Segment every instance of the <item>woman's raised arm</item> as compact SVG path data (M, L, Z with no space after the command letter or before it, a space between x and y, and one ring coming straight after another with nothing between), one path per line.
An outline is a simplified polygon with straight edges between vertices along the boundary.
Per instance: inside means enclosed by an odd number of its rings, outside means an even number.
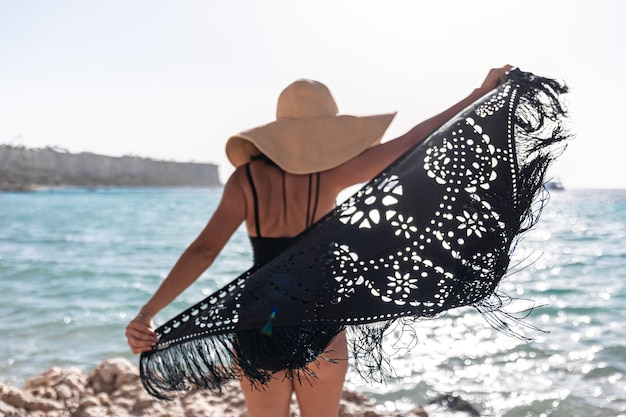
M444 111L420 123L405 134L397 138L371 148L334 169L327 171L341 183L336 185L342 189L352 185L369 181L415 144L421 141L469 105L502 83L508 71L512 68L509 64L500 68L496 68L491 70L479 88L475 89L472 93Z

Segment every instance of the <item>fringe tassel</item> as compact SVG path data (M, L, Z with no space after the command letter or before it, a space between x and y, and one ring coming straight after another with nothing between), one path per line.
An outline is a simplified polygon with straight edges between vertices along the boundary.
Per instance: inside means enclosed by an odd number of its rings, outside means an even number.
M220 335L213 335L158 349L143 353L140 358L140 377L147 392L158 399L172 400L172 393L203 389L219 392L223 384L232 380L248 379L253 386L260 388L271 380L277 371L284 371L286 378L301 381L315 378L316 374L310 364L315 363L323 353L328 356L324 360L333 361L331 352L324 352L334 337L345 328L341 325L317 325L319 326L273 327L271 335L266 334L259 330L252 330Z
M513 208L515 217L519 219L518 224L509 225L508 235L514 238L507 256L510 257L522 235L536 225L543 209L549 200L545 186L545 173L552 163L566 148L565 141L573 137L563 123L567 113L559 95L569 92L567 86L555 80L541 77L515 69L508 76L508 80L518 85L518 97L513 118L515 152L517 156L517 193L513 197L514 201L501 207ZM511 298L503 294L494 293L473 305L489 323L493 327L506 334L526 340L530 340L512 328L519 325L536 330L541 330L523 321L532 311L533 307L518 314L505 313L502 309L513 302ZM503 271L499 276L504 277L507 271Z
M219 392L225 382L241 378L241 372L233 365L233 334L211 336L203 339L193 340L182 344L170 346L165 349L146 352L141 355L139 363L140 377L147 392L158 399L167 400L172 400L171 393L191 391L196 388L204 388ZM265 380L269 382L269 374Z

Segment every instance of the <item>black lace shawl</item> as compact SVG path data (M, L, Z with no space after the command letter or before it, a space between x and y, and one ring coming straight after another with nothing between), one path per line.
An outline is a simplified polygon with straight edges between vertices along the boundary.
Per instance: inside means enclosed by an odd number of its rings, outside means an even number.
M514 69L503 84L460 113L419 144L413 147L345 202L297 237L288 249L264 265L253 267L213 294L157 328L160 343L140 358L140 376L149 394L166 399L172 392L198 388L218 390L225 381L245 377L262 385L269 380L274 370L285 369L292 378L315 376L309 363L319 360L336 360L325 349L335 335L346 328L353 365L366 378L378 378L389 363L382 349L383 335L392 323L410 324L412 320L433 317L444 311L461 306L473 306L486 315L492 324L507 332L506 316L497 315L506 299L496 293L499 281L506 275L517 237L535 223L543 200L537 204L547 167L563 148L562 141L570 136L562 125L565 111L558 96L567 90L561 83Z

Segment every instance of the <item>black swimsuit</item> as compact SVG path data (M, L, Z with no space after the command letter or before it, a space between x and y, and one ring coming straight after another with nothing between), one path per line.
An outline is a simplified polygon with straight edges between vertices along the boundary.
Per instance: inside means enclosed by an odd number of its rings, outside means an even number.
M254 208L256 232L257 236L249 236L251 242L255 264L264 264L279 254L284 250L291 245L296 237L265 237L261 235L259 216L258 198L256 188L252 176L249 164L246 164L246 171L249 183L252 190ZM309 174L309 188L306 221L305 225L307 229L314 221L319 197L319 173L314 174ZM283 192L283 203L286 207L287 202L285 194ZM313 183L315 183L315 193L313 193ZM283 191L284 189L284 171L283 173ZM313 178L315 174L315 181Z
M309 335L307 344L311 346L310 351L322 352L338 332L342 330L343 326L324 326L320 328L305 326L294 326L275 328L268 333L265 328L261 330L250 330L237 333L237 342L234 349L241 353L240 357L246 357L250 362L240 362L239 366L246 368L257 367L272 372L291 367L290 365L299 361L302 365L313 359L315 355L309 356L305 359L291 358L289 352L294 344L302 344L307 339L302 335ZM255 265L263 265L277 256L295 242L296 237L265 237L261 235L259 216L258 198L249 164L245 168L252 191L254 205L256 236L249 236L252 246ZM307 228L314 222L319 196L319 173L309 175L309 187L306 223ZM286 207L287 202L284 190L284 171L283 173L283 203ZM315 191L313 194L313 183L315 183ZM289 343L283 344L286 339Z

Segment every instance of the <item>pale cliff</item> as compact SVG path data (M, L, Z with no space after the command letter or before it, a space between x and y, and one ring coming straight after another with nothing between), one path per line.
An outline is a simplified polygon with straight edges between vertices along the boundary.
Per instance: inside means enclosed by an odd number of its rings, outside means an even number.
M217 166L210 163L185 163L150 159L132 156L115 157L86 153L74 154L52 148L36 149L0 145L0 191L26 191L42 187L54 187L58 186L73 187L144 187L157 186L170 187L185 186L200 187L220 185Z

